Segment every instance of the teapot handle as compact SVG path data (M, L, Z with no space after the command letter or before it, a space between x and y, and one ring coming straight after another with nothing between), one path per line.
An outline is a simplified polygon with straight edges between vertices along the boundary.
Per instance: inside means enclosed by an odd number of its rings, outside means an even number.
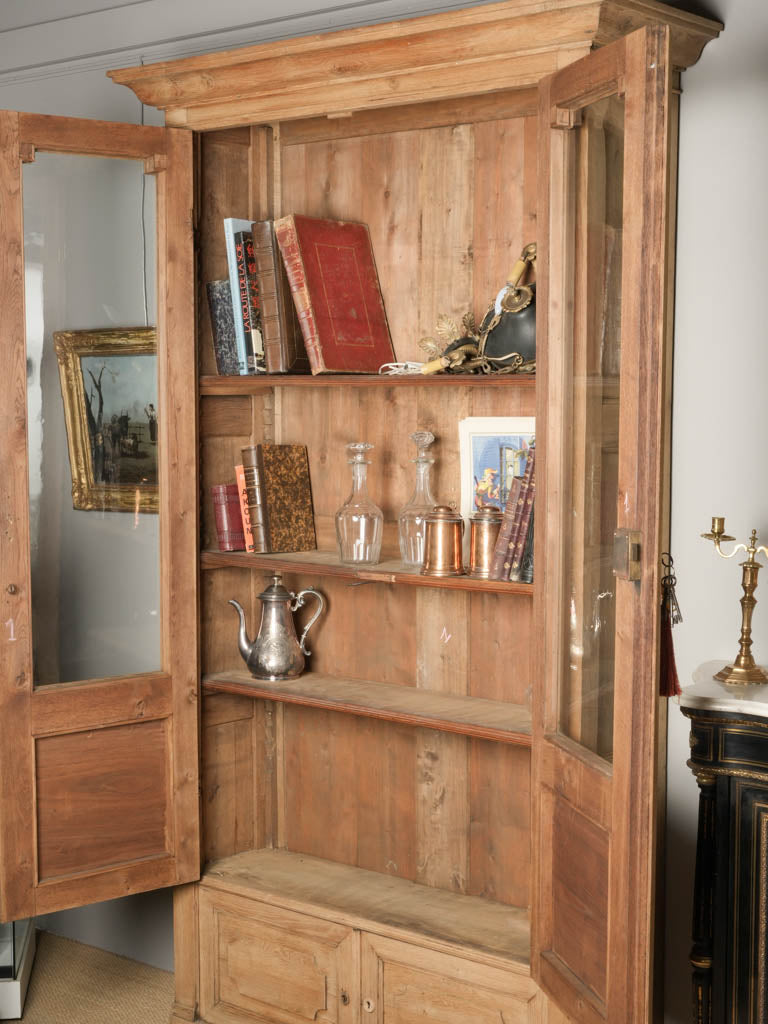
M319 602L317 611L313 615L304 629L299 642L301 652L306 656L310 656L311 652L305 647L305 640L310 629L315 622L325 609L325 601L321 593L310 587L298 593L295 597L290 609L295 612L299 608L303 606L305 602L305 596L310 596L316 598Z

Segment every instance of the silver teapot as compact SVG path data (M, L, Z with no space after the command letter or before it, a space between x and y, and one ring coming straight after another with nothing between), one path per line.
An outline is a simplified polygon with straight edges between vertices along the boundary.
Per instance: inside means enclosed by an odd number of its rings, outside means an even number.
M272 577L272 582L259 597L262 602L262 616L258 635L252 643L248 641L244 610L235 599L228 601L238 611L240 622L238 641L239 651L254 678L272 681L300 677L305 665L305 657L311 653L304 644L310 628L324 610L325 602L323 596L311 587L296 594L283 587L281 575L275 573ZM303 606L308 595L319 601L319 607L298 639L292 613Z

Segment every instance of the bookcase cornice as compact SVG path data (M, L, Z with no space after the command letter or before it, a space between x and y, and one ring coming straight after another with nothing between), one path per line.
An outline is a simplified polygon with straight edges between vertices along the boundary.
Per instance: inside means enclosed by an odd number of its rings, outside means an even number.
M318 116L340 116L362 109L371 109L532 87L544 76L577 59L594 47L604 45L644 25L661 21L670 25L673 65L681 70L696 62L705 44L720 32L721 24L649 0L507 0L497 3L366 27L296 38L175 61L109 71L111 79L132 89L143 103L165 110L167 124L202 130Z

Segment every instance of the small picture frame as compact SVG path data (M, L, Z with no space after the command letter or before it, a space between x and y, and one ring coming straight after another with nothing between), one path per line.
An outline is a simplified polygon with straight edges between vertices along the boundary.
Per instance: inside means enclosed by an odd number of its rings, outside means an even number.
M154 513L158 512L158 406L156 332L154 328L106 328L102 329L54 332L54 344L58 361L71 470L73 507L78 510L120 511Z
M468 417L459 422L459 440L461 483L461 514L467 520L481 505L492 506L503 512L513 479L524 475L528 451L535 438L535 417Z

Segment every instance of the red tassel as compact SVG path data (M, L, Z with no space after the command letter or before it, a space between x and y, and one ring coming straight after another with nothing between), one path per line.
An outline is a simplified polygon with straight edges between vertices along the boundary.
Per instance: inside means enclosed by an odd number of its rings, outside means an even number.
M666 697L680 696L681 692L675 659L672 635L672 625L669 607L667 601L663 599L661 610L660 657L660 696Z

